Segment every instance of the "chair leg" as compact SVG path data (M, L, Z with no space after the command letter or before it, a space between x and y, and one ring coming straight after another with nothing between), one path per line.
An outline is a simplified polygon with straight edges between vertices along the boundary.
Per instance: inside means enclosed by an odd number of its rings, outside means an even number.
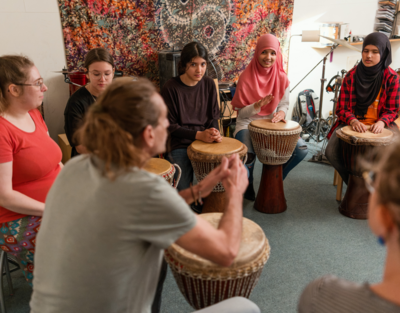
M6 313L5 305L4 301L3 284L3 270L5 262L7 262L7 257L5 251L1 251L0 260L0 271L1 275L0 280L0 307L1 313Z
M337 179L338 173L335 169L334 172L333 186L337 186Z
M341 201L342 199L342 195L343 181L340 175L337 175L337 188L336 199L337 201Z
M12 281L9 268L9 262L7 257L5 257L4 265L8 283L10 294L11 295L15 294L14 293L12 282ZM5 252L6 256L8 255Z

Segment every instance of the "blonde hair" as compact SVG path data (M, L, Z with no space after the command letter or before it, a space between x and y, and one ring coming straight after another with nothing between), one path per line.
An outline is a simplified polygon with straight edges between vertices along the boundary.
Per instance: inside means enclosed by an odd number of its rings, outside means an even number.
M91 153L95 155L105 162L104 175L112 180L119 174L128 171L134 166L141 166L142 160L140 156L141 152L141 134L148 124L156 128L161 111L151 98L156 92L154 85L147 79L139 79L133 82L132 78L120 78L115 80L102 94L94 104L89 108L83 126L76 132L77 140Z
M8 88L10 84L22 84L26 82L29 78L29 69L33 67L34 63L28 58L24 56L14 55L5 55L0 57L0 115L3 115L7 109L9 104L6 99Z

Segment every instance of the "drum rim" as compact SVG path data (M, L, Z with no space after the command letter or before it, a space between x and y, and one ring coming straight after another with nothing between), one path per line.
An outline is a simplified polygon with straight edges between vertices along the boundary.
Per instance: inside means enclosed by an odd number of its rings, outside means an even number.
M202 142L205 144L214 145L219 143L212 142L214 143L204 143L204 142L200 140L196 140L192 142L192 143L189 147L195 152L200 153L206 155L221 156L226 155L230 155L236 153L238 153L243 150L243 146L244 144L238 140L234 138L226 137L222 137L223 139L221 140L233 141L237 142L243 145L239 148L237 150L231 151L224 153L219 154L206 152L202 151L197 149L193 146L195 143Z
M188 157L191 161L209 163L220 163L220 160L225 156L229 157L230 156L236 153L239 154L239 157L242 158L246 155L247 151L248 150L246 145L242 143L242 148L238 151L234 152L230 152L223 154L214 154L206 153L196 150L193 149L192 145L190 145L187 149Z
M351 136L344 133L341 128L336 130L336 136L341 140L351 145L362 145L381 146L385 146L389 145L394 141L396 137L394 133L389 128L388 130L393 134L389 137L384 137L368 138Z
M297 125L296 127L290 128L284 129L286 128L280 129L273 129L256 126L255 123L260 122L266 121L270 121L273 119L258 119L254 121L253 121L248 125L250 126L259 129L267 130L273 132L277 132L294 131L300 129L298 128L302 129L301 125L298 123L294 121L290 120L287 121L291 123L296 123Z
M356 136L356 134L352 135L345 132L345 130L352 130L353 132L352 127L349 125L347 125L339 129L340 130L340 134L342 134L349 137L354 137L365 140L372 140L381 139L390 141L391 139L394 135L393 131L392 131L389 129L385 128L381 131L384 132L389 132L387 136L383 137L371 137L373 138L360 137ZM373 133L369 131L369 133L373 134ZM356 133L358 132L356 132L354 131Z
M158 158L151 158L142 169L150 173L152 173L159 176L163 176L169 173L174 168L172 164L168 161L164 159ZM162 172L156 173L148 170L144 167L150 162L156 162L162 161L162 163L167 162L168 162L169 166L170 167L166 170Z
M257 227L258 229L263 235L264 242L261 247L258 254L256 254L252 260L245 263L241 263L245 261L240 261L240 265L236 265L236 258L231 267L224 267L216 264L192 253L177 245L178 244L173 244L165 250L169 254L173 260L172 263L177 262L183 265L187 268L192 272L221 272L228 271L226 272L236 271L242 269L251 268L253 265L258 263L260 259L264 259L266 254L267 256L263 264L268 260L270 252L269 242L262 228L258 224L251 220L247 218L243 217L243 221L254 227ZM207 213L210 215L222 217L223 213ZM207 263L202 263L204 259ZM232 266L237 266L233 269Z
M269 258L271 249L268 239L265 238L264 246L261 252L256 259L249 263L236 267L224 267L216 265L213 267L206 267L194 266L189 263L183 263L182 261L175 258L176 253L171 253L169 248L165 250L164 258L169 265L172 271L188 277L206 280L223 279L229 280L233 279L237 279L251 275L263 269Z

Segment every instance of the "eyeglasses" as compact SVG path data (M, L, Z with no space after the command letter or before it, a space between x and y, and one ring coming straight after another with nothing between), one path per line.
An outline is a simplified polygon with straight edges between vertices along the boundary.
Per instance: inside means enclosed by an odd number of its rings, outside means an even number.
M374 193L375 191L375 187L373 186L375 183L376 175L377 174L372 171L364 171L362 175L365 182L365 185L367 189L370 193Z
M111 72L106 72L102 73L95 71L97 72L93 71L89 71L89 73L90 73L96 77L97 78L101 78L103 75L107 80L107 78L112 77L112 75L115 73Z
M44 83L43 79L40 79L35 82L36 83L30 84L19 84L15 83L15 85L22 86L32 86L39 87L39 89L43 89L42 88L44 84Z

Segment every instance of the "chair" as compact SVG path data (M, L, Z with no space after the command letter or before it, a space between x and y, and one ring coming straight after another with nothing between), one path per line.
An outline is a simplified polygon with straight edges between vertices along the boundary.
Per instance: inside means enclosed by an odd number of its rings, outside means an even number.
M336 200L341 202L342 198L343 181L342 179L338 172L335 170L334 174L334 178L333 185L336 186L337 186Z
M220 103L219 90L218 79L214 79L215 84L217 93L218 106L221 107ZM222 120L221 118L218 122L219 128L219 130L222 136L224 136Z
M11 277L10 273L19 269L20 269L19 265L13 260L8 257L6 252L2 250L1 249L0 260L0 273L2 274L0 280L0 312L2 313L6 313L5 305L4 301L3 284L3 275L6 275L10 291L10 295L13 295L14 293ZM9 262L17 266L17 268L13 269L10 272L9 267Z
M67 137L66 134L60 134L59 133L58 138L59 145L62 151L62 163L64 164L71 158L71 154L72 148L70 145Z

